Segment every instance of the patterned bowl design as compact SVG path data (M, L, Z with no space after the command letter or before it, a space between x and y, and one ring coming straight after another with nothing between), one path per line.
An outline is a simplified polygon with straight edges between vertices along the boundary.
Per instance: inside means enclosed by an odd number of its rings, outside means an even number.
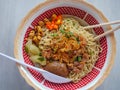
M98 21L91 15L80 9L79 9L72 7L56 7L58 8L54 8L46 11L42 14L41 14L33 20L33 22L31 23L32 26L30 26L26 31L23 43L23 55L25 62L31 65L33 65L33 64L30 60L28 55L26 53L24 49L24 46L26 42L25 38L28 37L28 33L32 30L32 27L33 26L33 27L41 20L42 20L47 17L48 18L50 18L53 13L57 14L57 15L61 14L65 15L63 14L72 15L78 17L81 19L82 19L90 25L97 24L98 24ZM58 84L52 83L46 80L45 79L44 85L55 90L72 90L83 87L84 86L94 80L99 73L100 71L97 70L97 69L93 68L91 72L83 78L78 83L74 83ZM100 44L103 50L101 54L98 56L100 57L97 61L95 65L95 67L100 68L98 69L103 69L102 68L104 65L106 59L107 49L107 41L105 37L102 37L100 40ZM40 73L34 70L30 69L29 70L30 72L35 79L40 83L44 80L44 79ZM102 28L103 27L98 27L100 28L95 28L94 30L96 34L97 35L98 35L104 32Z

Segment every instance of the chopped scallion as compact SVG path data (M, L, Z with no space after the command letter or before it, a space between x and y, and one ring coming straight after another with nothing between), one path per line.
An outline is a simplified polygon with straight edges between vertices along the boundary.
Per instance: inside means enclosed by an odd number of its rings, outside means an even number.
M77 36L76 40L78 43L79 45L80 43L80 41L78 37Z
M45 60L45 58L41 56L41 57L38 58L38 60L43 61Z
M72 36L74 34L72 32L68 32L68 34Z
M64 30L60 30L60 31L63 35L65 32Z
M78 56L77 60L78 58L78 61L81 61L82 57L81 59L81 56Z
M82 57L81 56L77 56L75 59L75 60L80 62L82 59Z
M51 36L55 37L59 35L57 33L53 33L52 32Z
M69 19L66 21L71 21Z

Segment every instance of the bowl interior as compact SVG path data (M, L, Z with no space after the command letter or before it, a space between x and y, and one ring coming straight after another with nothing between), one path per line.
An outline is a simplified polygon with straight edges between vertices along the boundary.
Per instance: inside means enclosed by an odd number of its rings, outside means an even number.
M75 16L86 22L86 23L90 25L97 24L99 23L94 16L93 16L84 10L82 10L82 9L70 6L61 6L63 7L58 7L52 8L48 10L47 10L40 14L36 17L34 18L31 24L31 25L28 26L24 35L23 43L22 47L22 51L23 57L25 62L31 65L33 65L33 64L30 60L28 55L27 54L24 49L24 46L26 42L25 38L28 37L28 33L32 30L34 26L38 25L38 23L39 21L44 19L45 18L50 18L53 13L58 14L56 15L62 14ZM83 78L78 83L74 83L58 84L52 83L46 80L45 80L43 84L46 88L47 87L57 90L62 89L67 90L65 89L70 89L75 90L73 89L81 88L94 81L95 78L99 75L100 71L95 68L93 68L92 71ZM108 48L107 44L107 40L106 37L102 37L100 40L100 44L103 50L102 51L99 56L99 58L96 63L95 66L96 67L100 69L102 69L106 60L107 52L107 48ZM28 68L28 69L30 73L35 79L37 82L41 83L44 79L40 73ZM93 29L96 35L98 35L104 32L103 28L101 27L97 28L95 28Z

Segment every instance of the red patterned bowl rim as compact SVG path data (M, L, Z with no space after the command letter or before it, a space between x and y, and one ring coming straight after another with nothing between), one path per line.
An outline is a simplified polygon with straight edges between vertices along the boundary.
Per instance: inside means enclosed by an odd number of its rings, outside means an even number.
M27 18L31 18L29 17L33 14L31 13L35 13L37 10L38 9L43 5L44 5L53 1L55 0L49 0L45 2L41 4L40 4L30 11L29 13L23 20L17 31L15 42L15 44L14 53L16 58L19 59L19 57L17 53L18 53L17 48L18 44L17 46L18 42L17 44L18 41L16 40L21 37L20 36L19 33L23 30L21 28L23 27L25 23ZM105 78L106 77L108 76L108 72L109 73L112 66L115 55L115 45L116 44L112 45L113 56L112 54L111 59L108 66L109 68L106 69L106 71L99 81L93 86L92 85L91 89L95 89L96 87L100 85ZM88 3L84 1L75 0L81 3L83 3L87 5L89 5L89 7L90 7L97 11L98 13L104 21L108 21L107 20L103 15L101 12L96 9L95 8L95 7ZM29 84L36 89L38 89L38 87L32 83L22 70L21 71L19 64L18 66L19 70L22 75L28 83ZM115 39L113 34L111 34L110 37L112 43L115 43ZM110 26L107 28L112 28ZM32 24L34 25L33 22Z

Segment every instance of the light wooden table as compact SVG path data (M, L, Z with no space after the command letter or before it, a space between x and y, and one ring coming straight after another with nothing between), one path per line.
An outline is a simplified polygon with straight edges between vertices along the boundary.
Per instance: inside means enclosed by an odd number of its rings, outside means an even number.
M0 0L0 52L2 52L13 57L14 39L16 31L17 28L22 18L26 15L28 11L34 7L34 6L43 1L44 0ZM0 90L33 90L33 88L29 86L21 76L14 62L8 62L5 58L1 57L0 58ZM115 32L115 35L117 43L117 53L114 66L109 76L108 77L101 86L96 89L97 90L119 90L120 88L120 50L120 31L116 31L118 32ZM109 21L116 20L120 19L120 0L86 0L89 2L96 6L96 7L102 11L109 20Z

